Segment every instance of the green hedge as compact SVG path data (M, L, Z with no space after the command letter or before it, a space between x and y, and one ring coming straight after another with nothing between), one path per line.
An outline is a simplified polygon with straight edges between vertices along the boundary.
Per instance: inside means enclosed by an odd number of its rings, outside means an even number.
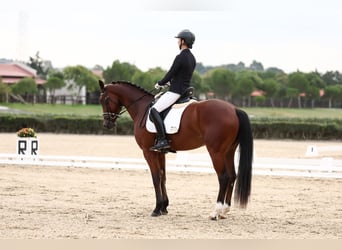
M14 116L13 115L9 116L0 116L0 132L15 132L24 127L30 127L34 129L37 133L42 132L62 133L81 134L123 134L121 135L129 134L133 134L133 124L131 118L124 116L118 120L116 127L111 130L104 129L102 125L102 118L96 117L72 117L64 116L66 117L58 116L38 116L34 117L30 116L18 115Z
M35 117L22 115L2 115L0 118L0 132L15 132L24 127L32 127L37 133L42 132L81 134L108 134L133 135L133 124L130 116L123 116L117 120L117 126L111 130L104 129L102 125L102 117L83 117L39 116ZM301 119L291 118L293 119L262 118L256 119L252 117L251 121L253 132L255 138L272 139L315 139L319 140L328 139L338 139L342 138L342 120L322 119Z
M338 139L342 138L342 120L313 119L290 119L267 119L251 120L254 138L277 139L300 139L298 140L307 139L317 140L332 139Z

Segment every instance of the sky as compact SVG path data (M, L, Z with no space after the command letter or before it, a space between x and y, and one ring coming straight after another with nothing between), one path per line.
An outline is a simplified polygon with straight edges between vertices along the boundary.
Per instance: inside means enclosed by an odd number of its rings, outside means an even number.
M318 71L323 73L330 70L342 71L342 1L338 0L193 0L95 0L60 0L56 1L38 0L11 0L0 4L0 58L28 61L38 51L41 58L52 62L53 67L59 68L69 66L82 65L90 68L98 64L105 68L112 65L113 61L117 60L134 64L143 71L159 66L166 70L170 67L174 58L179 52L176 36L182 29L189 29L197 36L192 50L197 60L207 66L215 66L226 64L243 62L248 66L255 60L262 63L264 68L277 67L288 73L299 70L305 72Z

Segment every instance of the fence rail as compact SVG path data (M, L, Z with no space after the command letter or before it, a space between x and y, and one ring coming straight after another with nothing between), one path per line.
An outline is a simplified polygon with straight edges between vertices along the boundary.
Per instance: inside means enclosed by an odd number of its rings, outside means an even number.
M304 177L329 178L342 178L342 160L336 160L332 158L298 159L276 158L256 158L253 164L253 175L285 176ZM148 170L148 166L143 158L126 158L100 157L66 156L44 156L40 155L36 156L21 156L14 154L0 154L0 164L30 165L51 166L74 167L99 168L120 169L133 169ZM186 172L209 173L215 173L208 156L179 153L175 160L167 160L167 171ZM196 161L191 159L196 157Z

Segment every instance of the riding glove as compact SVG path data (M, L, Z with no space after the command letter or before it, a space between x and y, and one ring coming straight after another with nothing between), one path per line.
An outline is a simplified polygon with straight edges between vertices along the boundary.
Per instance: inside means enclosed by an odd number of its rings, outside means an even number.
M168 82L164 85L161 85L157 82L154 87L156 88L154 89L159 89L157 90L162 89L163 89L170 86L170 82Z

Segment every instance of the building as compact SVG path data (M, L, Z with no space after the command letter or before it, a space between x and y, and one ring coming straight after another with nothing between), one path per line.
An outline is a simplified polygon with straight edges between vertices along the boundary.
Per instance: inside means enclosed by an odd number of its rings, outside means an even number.
M16 62L11 62L9 63L0 63L0 79L1 77L3 83L5 83L9 85L14 84L25 78L29 77L34 79L37 84L37 85L41 85L45 83L46 81L42 79L40 79L37 75L36 70L35 70L24 64Z
M40 79L37 75L36 70L22 63L18 62L13 62L8 60L0 59L0 81L5 84L9 85L13 85L17 83L21 80L25 78L32 78L36 82L38 90L38 95L28 96L24 97L24 99L18 97L14 95L10 95L11 99L18 101L25 102L25 100L28 102L45 102L46 97L45 96L45 91L43 85L47 80ZM7 93L6 102L9 97Z
M0 78L2 83L9 85L13 85L25 78L30 78L34 79L37 85L39 93L33 97L33 102L45 103L64 104L79 104L94 103L98 103L98 93L87 93L86 87L79 88L73 84L73 82L68 80L64 82L67 85L59 89L54 90L52 94L48 89L44 89L44 84L47 80L40 79L37 75L36 70L33 69L25 64L4 59L0 59ZM102 79L103 69L93 69L92 73ZM11 98L13 101L14 96L12 94Z

